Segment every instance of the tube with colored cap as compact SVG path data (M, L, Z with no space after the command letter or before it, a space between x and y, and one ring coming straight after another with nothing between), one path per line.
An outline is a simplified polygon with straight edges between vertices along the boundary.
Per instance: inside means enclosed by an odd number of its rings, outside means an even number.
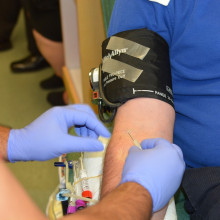
M80 161L81 165L80 174L79 172L80 176L81 180L82 179L81 183L82 189L82 195L83 197L92 199L92 192L90 190L88 181L87 176L86 170L85 170L83 165L83 161L82 152L81 155Z
M73 186L75 182L76 183L75 186L75 194L77 195L81 195L82 191L80 186L78 174L80 173L77 171L80 171L76 168L79 168L78 164L79 163L75 161L73 165L73 171L74 179ZM86 206L86 202L82 200L78 199L77 198L75 205L76 203L76 209L77 211L80 210L84 209Z

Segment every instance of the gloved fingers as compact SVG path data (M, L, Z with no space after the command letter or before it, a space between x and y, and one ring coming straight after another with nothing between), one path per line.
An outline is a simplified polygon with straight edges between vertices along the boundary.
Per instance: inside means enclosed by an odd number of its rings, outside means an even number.
M151 149L155 147L158 142L159 141L157 140L161 138L153 138L149 139L146 139L141 142L142 149Z
M132 154L130 153L141 151L141 149L136 146L132 146L129 150L128 154Z
M154 138L150 139L146 139L141 142L141 145L143 149L151 149L157 146L158 147L164 147L166 145L167 147L167 144L171 145L171 144L168 140L161 138Z
M89 136L88 131L88 129L84 126L82 127L80 127L80 135L78 136L84 137L88 137Z
M88 136L92 138L98 138L98 135L92 130L88 129Z
M83 126L79 126L75 125L74 129L75 129L76 134L81 137L83 136L86 137L88 136L87 132L87 128Z
M180 147L175 144L172 144L172 145L175 149L178 156L179 156L179 160L182 162L182 166L180 166L180 170L182 170L182 176L184 171L186 167L186 165L184 159L182 149L181 151Z
M67 135L62 139L65 140L62 145L62 153L80 152L90 152L103 151L104 149L104 147L101 141L98 140L93 138L78 137L70 135Z
M92 117L91 114L88 113L83 111L77 110L66 109L65 114L68 127L70 127L74 125L79 127L80 126L85 127L93 131L99 136L101 135L102 136L109 137L110 135L109 131L106 128L96 117Z
M75 131L78 136L85 137L87 137L96 138L97 140L98 136L94 131L89 129L85 127L75 127Z
M75 132L78 136L81 136L81 127L80 126L76 126L75 124L74 128Z
M69 105L69 108L78 110L83 111L88 113L92 116L96 118L97 118L96 115L90 106L85 104L72 104L74 105Z
M182 149L181 151L180 147L175 144L172 144L172 145L176 150L179 156L182 160L184 159Z

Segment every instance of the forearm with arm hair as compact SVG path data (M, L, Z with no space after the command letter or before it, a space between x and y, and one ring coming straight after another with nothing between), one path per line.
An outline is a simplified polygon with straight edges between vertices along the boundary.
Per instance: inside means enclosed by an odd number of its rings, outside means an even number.
M150 219L152 211L152 201L151 197L149 193L145 188L138 184L133 182L128 182L121 185L104 198L96 205L92 207L86 208L85 210L77 212L75 215L66 217L64 218L65 220L69 219L86 220L103 220L101 219L110 220L120 220L122 219L131 220L135 219L140 220L146 220Z
M120 181L123 167L129 148L134 145L132 141L127 132L130 129L132 134L140 143L144 139L151 138L155 138L160 137L172 141L173 135L173 128L175 115L174 113L174 109L168 104L159 100L147 98L139 98L127 102L119 108L115 119L115 123L112 137L108 146L105 159L102 187L102 196L106 195L110 191L115 188Z
M0 126L0 154L1 154L3 159L6 160L8 159L7 154L7 146L8 140L10 129L6 127Z
M0 185L1 183L0 192L0 204L1 210L0 215L0 219L9 220L13 219L20 220L29 220L27 219L36 220L45 220L46 218L40 210L34 203L27 194L21 185L9 170L5 163L1 160L0 161Z
M106 220L137 219L141 219L145 220L150 218L152 211L152 200L149 192L142 186L136 183L132 182L128 182L121 185L110 194L104 198L96 205L85 209L74 214L63 217L64 220L72 219L75 220L100 220L104 219ZM20 184L16 179L11 173L4 162L0 160L1 185L0 190L1 197L0 198L0 208L1 206L0 218L5 220L9 219L24 220L28 219L35 220L44 220L48 219L39 209L33 202Z
M134 99L127 102L119 108L116 116L115 121L112 137L107 149L104 165L103 179L102 184L102 191L101 196L103 197L115 188L121 179L121 175L123 167L128 151L133 144L127 132L130 129L132 134L140 143L144 139L151 138L155 138L159 137L164 138L172 142L173 134L173 130L175 115L174 109L170 105L166 103L156 99L146 98L137 98L139 99Z

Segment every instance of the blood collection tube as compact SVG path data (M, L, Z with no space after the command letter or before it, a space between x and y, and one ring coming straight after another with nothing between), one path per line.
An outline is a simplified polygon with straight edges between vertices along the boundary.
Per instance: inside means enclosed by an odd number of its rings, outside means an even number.
M81 161L80 177L80 178L84 180L81 181L82 191L82 195L83 197L92 199L92 192L90 190L89 186L88 179L83 179L88 177L86 171L83 166L82 155L81 153L80 163Z
M67 212L67 214L71 214L75 213L77 209L76 208L75 203L75 199L71 197L70 196L70 201L68 205Z
M78 162L76 162L73 164L74 174L74 182L76 183L75 186L75 194L77 195L81 195L82 191L81 186L80 188L80 183L78 182L79 180L78 176L79 172L77 171L80 171L76 168L78 168ZM84 209L86 206L86 205L85 201L78 199L76 201L76 207L77 211L80 210Z
M76 199L74 197L70 197L68 206L67 210L67 214L72 214L76 212L76 203L75 205ZM68 167L70 170L71 168L73 172L74 169L74 165L73 161L68 161ZM67 176L68 174L67 178L69 178L69 171L67 168L66 173ZM65 180L68 181L70 180Z
M76 200L76 207L77 211L81 210L85 208L86 208L86 202L82 200Z

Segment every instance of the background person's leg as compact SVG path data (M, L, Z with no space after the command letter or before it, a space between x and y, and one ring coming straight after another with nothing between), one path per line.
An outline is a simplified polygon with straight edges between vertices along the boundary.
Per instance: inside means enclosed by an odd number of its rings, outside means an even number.
M40 86L44 89L50 89L63 88L62 75L62 68L64 65L64 57L62 39L61 24L60 17L59 0L50 0L40 1L34 0L36 1L29 1L29 6L28 11L30 12L31 22L33 28L33 32L38 48L42 54L54 70L56 72L52 76L45 80L40 83ZM59 91L52 92L48 95L47 100L53 105L63 105L68 102L64 102L63 90Z
M64 65L64 59L63 44L64 43L60 42L53 41L45 37L35 30L33 30L34 36L36 40L39 49L45 58L54 70L56 75L54 75L47 79L41 82L41 87L45 89L53 89L61 87L63 87L62 74L62 68ZM63 90L61 91L56 91L49 93L47 98L48 102L54 105L62 106L63 105L68 104L68 100L67 93Z
M28 7L27 2L28 1L30 0L20 0L22 6L24 10L24 14L26 31L27 44L30 54L24 58L17 60L11 63L11 70L14 72L26 72L35 71L46 67L49 66L49 65L38 49L37 45L32 32L32 28L30 14L28 11Z
M4 1L6 0L0 0L0 43L0 51L6 50L11 48L12 46L11 42L10 41L11 34L17 22L17 21L21 6L19 0L10 0Z
M64 64L64 58L63 47L63 43L61 42L51 40L45 37L41 34L35 30L33 30L34 36L36 40L37 44L38 47L41 53L52 67L55 71L56 75L62 78L62 68Z

